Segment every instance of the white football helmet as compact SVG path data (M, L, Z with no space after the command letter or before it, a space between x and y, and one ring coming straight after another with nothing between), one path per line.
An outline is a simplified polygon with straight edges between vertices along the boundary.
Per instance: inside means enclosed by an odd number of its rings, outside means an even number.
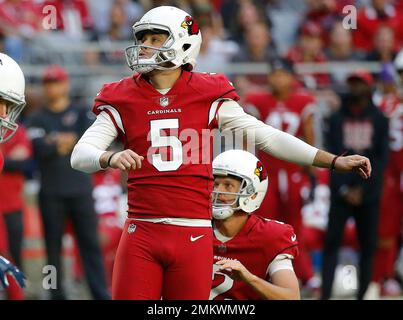
M184 65L188 65L190 70L195 66L197 57L199 53L202 39L200 31L196 21L190 15L184 11L175 7L169 6L161 6L150 10L137 22L133 25L134 45L126 48L126 57L128 65L131 69L140 73L146 73L155 69L164 70L170 70L175 69ZM169 35L163 46L159 48L141 45L140 39L145 31L157 32L162 31L167 32ZM140 58L140 52L141 48L149 48L154 50L154 55L150 58Z
M25 98L25 79L22 71L18 64L10 57L0 52L0 98L8 102L8 110L6 118L0 118L0 143L7 141L15 133L18 128L16 121L18 116L26 105Z
M229 150L218 155L214 160L212 165L214 177L221 176L232 176L241 179L241 183L240 190L236 193L222 192L213 190L213 217L216 219L225 219L231 216L235 211L240 210L251 213L259 208L265 196L267 190L268 184L267 174L260 160L252 154L243 150ZM233 203L221 203L217 200L220 194L227 195L235 195L236 197Z

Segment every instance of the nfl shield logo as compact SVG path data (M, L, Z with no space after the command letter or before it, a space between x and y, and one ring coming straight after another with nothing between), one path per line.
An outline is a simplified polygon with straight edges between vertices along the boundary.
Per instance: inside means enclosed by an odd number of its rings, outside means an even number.
M129 224L128 228L128 232L129 234L134 233L136 229L136 225L134 224Z
M220 244L218 247L218 251L221 253L226 253L227 249L226 245L224 244Z
M168 97L161 97L160 100L160 104L163 108L164 107L168 106L169 102L169 101Z

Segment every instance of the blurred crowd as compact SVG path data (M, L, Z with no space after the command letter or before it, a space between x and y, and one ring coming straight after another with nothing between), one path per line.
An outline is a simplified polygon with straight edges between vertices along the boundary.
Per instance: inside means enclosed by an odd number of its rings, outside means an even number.
M193 14L201 29L203 42L195 71L208 72L224 72L235 84L245 110L264 121L318 146L339 154L345 151L366 154L374 164L374 172L380 177L369 187L354 181L343 181L322 171L313 172L305 168L287 168L280 165L274 170L280 176L270 177L268 202L273 200L276 189L284 212L296 210L298 218L274 217L293 224L307 254L296 270L307 297L319 297L321 282L325 280L328 299L332 282L337 283L343 275L336 263L355 266L366 269L366 275L352 275L359 281L374 284L375 295L398 296L402 293L403 269L398 255L402 247L403 185L403 0L172 0L0 0L0 50L18 61L27 77L27 105L21 118L23 130L7 145L2 146L9 158L9 171L21 179L11 187L18 193L23 191L23 181L41 181L52 167L44 166L51 152L59 158L67 157L86 125L75 129L73 135L58 135L70 122L75 123L75 118L91 116L67 114L60 119L62 128L47 128L48 123L34 123L45 110L90 110L91 101L104 82L114 81L129 74L123 51L132 40L131 26L150 8L161 5L175 5ZM103 241L101 247L107 278L102 288L91 287L93 297L107 297L102 291L109 285L114 252L119 234L119 204L121 193L120 178L109 172L93 178L86 188L95 201L95 211L105 217L99 231ZM17 200L0 210L8 211L7 226L16 236L8 239L14 260L21 265L22 229L22 216L27 204ZM302 104L297 113L301 124L293 128L293 118L281 119L268 111L265 103L271 99L284 102L284 107L272 102L275 111ZM39 128L54 133L55 149L44 153L37 141L43 136ZM57 196L70 197L69 180L62 177L55 184L61 191ZM296 187L285 200L281 183L283 171L289 173L288 185ZM1 202L9 202L9 183L0 177ZM353 255L345 254L336 262L340 247L350 249ZM342 10L351 5L356 9L357 23L351 23L355 12ZM82 271L78 261L73 275L80 279ZM380 138L369 143L366 135L375 133ZM85 253L86 240L78 239L78 246ZM90 270L92 261L83 261L84 269ZM331 271L321 279L323 265ZM359 219L369 211L372 219ZM63 291L53 298L66 298ZM20 218L12 220L12 213L20 214ZM60 162L53 167L65 170ZM267 160L266 168L271 169L271 161ZM326 232L331 220L332 232ZM44 195L54 195L55 188ZM367 258L358 262L360 254ZM306 178L296 178L300 172ZM369 229L375 236L365 234ZM274 210L263 205L262 209ZM340 197L331 197L338 192Z
M196 70L207 72L224 72L236 81L238 91L243 95L252 90L265 88L266 84L265 67L241 69L233 64L252 63L265 63L279 57L287 58L298 64L314 64L315 68L299 68L298 73L304 86L315 91L323 108L336 108L338 104L336 94L345 89L345 80L351 69L348 63L360 61L370 67L372 72L379 71L378 63L392 63L403 42L403 0L359 0L353 1L317 0L291 0L287 1L267 0L256 1L246 0L233 1L227 0L160 1L144 0L135 1L123 0L0 0L0 50L26 66L24 71L32 85L28 97L31 101L27 113L41 105L41 98L36 91L44 65L55 63L65 65L71 73L74 96L89 103L104 82L113 81L130 72L125 66L124 48L132 41L131 26L151 7L159 5L176 5L193 14L196 18L203 32L203 43ZM355 11L344 10L349 5L354 5ZM348 26L360 26L349 30Z
M301 69L299 73L305 86L313 90L321 89L325 91L320 93L328 103L335 104L335 97L325 89L342 90L347 75L352 69L323 66L327 62L392 62L403 43L403 0L359 0L353 1L317 0L291 0L287 1L267 0L254 1L250 0L231 1L227 0L187 0L162 1L142 0L136 1L120 0L1 0L0 5L0 49L20 62L34 67L54 63L66 64L72 71L72 76L77 78L74 95L87 98L96 93L101 81L95 75L88 77L89 71L102 75L102 67L113 67L121 73L127 72L122 67L125 63L123 43L132 41L131 27L148 9L158 5L173 5L181 7L195 16L203 32L203 43L196 70L207 72L225 72L237 80L237 88L242 93L267 85L263 72L240 76L237 69L231 70L230 63L265 63L279 57L287 58L296 63L318 63L317 72ZM32 82L38 82L40 72L27 72ZM357 12L342 10L352 4ZM357 19L356 23L350 23L355 16L346 16L355 13ZM103 72L102 80L108 80L107 72ZM360 27L355 29L348 29L347 25ZM116 72L109 80L114 80Z

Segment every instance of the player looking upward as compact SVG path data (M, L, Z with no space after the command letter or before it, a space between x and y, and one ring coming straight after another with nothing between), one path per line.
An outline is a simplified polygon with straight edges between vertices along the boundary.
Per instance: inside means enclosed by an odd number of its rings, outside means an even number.
M339 157L317 149L294 137L267 125L246 113L237 102L239 98L229 80L222 74L207 74L190 72L196 63L202 39L197 23L189 14L175 7L161 6L148 11L133 27L134 45L126 49L127 63L136 73L117 82L104 85L95 99L93 110L98 118L76 144L71 159L72 168L90 173L110 167L128 171L128 217L119 246L115 262L112 287L112 298L118 299L208 299L211 286L211 280L213 255L211 220L211 193L213 189L213 180L211 164L210 140L204 141L202 137L205 130L214 129L246 132L253 131L258 148L280 158L300 164L331 168L333 162L336 170L348 172L356 171L364 178L370 177L371 167L368 159L358 155ZM124 150L116 153L105 151L116 138L124 144ZM184 161L190 151L196 160L203 159L208 161ZM190 132L196 143L186 149Z

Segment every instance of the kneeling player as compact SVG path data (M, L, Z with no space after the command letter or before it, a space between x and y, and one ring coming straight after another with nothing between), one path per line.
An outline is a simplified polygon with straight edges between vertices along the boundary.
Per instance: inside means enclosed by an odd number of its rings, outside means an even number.
M213 196L214 262L213 284L210 295L210 299L273 299L300 299L299 287L297 279L293 269L292 260L297 256L298 252L296 237L291 226L274 220L269 220L251 213L258 209L267 191L268 179L264 168L259 160L252 154L242 150L230 150L219 155L213 162L214 186Z

